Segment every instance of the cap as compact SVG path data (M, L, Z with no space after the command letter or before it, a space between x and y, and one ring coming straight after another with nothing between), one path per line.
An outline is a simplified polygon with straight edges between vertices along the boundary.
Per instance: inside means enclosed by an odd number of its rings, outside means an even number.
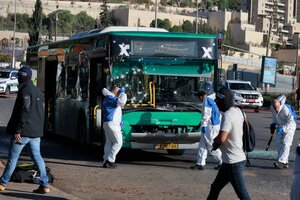
M23 66L25 67L20 68L18 72L18 75L25 77L31 77L32 75L32 70L27 66Z

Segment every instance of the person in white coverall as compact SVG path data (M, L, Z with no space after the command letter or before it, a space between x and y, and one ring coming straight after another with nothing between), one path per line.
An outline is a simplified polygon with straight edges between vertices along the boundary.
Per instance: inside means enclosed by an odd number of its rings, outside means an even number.
M300 200L300 143L296 149L296 155L294 167L294 178L291 190L290 199L293 200Z
M276 138L276 142L278 157L278 161L274 163L274 167L278 169L288 168L288 163L289 159L288 159L290 151L290 147L292 144L293 139L296 128L296 123L292 114L289 108L285 105L286 97L285 95L282 95L277 98L273 100L273 103L271 107L272 113L272 124L270 125L271 133L272 134L275 130L277 125Z
M116 168L116 163L115 165L116 156L120 150L122 146L122 135L121 131L122 115L122 106L124 106L127 100L127 96L124 88L114 87L111 92L105 88L101 91L105 97L103 101L103 113L104 121L103 126L105 134L105 141L103 161L103 168Z
M220 128L221 115L212 95L208 96L206 92L204 91L199 91L197 95L199 99L202 104L202 116L203 114L201 125L201 131L202 133L200 137L199 148L198 146L197 163L193 166L191 166L191 170L192 169L204 170L204 166L206 165L206 160L208 152L210 152L214 158L218 161L218 166L214 168L218 170L222 163L222 154L220 150L221 149L218 149L214 151L212 151L212 146L214 138L218 135Z

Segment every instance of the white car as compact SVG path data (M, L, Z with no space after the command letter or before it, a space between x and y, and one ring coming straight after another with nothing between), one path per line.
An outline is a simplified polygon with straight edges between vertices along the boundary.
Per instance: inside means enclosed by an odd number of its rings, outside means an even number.
M261 93L257 91L256 90L252 85L251 87L251 83L250 81L230 80L226 80L225 83L225 87L232 90L234 92L235 98L235 104L238 106L247 107L260 108L263 104L263 97Z
M10 94L12 92L17 92L18 90L18 82L17 75L18 71L12 70L2 70L4 71L0 71L0 94Z

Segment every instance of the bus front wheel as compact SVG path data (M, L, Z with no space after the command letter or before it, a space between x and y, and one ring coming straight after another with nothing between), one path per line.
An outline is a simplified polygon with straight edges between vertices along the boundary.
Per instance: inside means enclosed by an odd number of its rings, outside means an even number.
M185 150L183 149L167 149L168 154L173 155L183 155Z

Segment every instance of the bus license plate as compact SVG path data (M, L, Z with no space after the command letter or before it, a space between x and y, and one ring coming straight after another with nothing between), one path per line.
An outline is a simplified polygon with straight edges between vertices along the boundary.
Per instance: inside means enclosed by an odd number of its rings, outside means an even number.
M157 144L155 147L155 149L178 149L178 144Z

